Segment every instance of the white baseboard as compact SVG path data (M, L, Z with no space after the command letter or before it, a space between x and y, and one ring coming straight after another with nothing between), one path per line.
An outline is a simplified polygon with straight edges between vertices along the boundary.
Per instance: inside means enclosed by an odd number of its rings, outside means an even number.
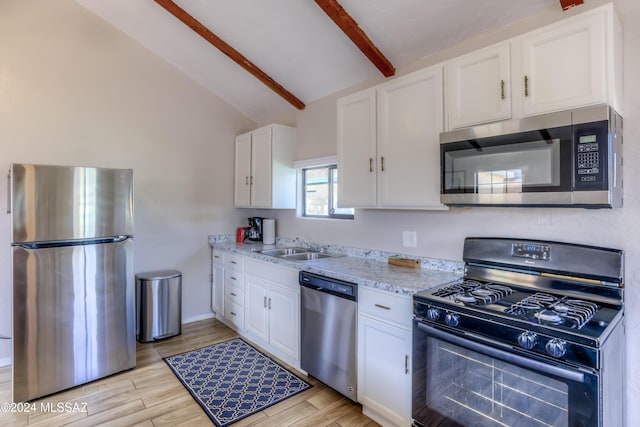
M4 358L0 359L0 367L3 367L11 365L12 361L12 358L10 357L6 357L8 358Z
M210 319L215 317L215 313L207 313L209 314L200 315L187 318L182 320L182 323L185 324L191 323L207 319Z

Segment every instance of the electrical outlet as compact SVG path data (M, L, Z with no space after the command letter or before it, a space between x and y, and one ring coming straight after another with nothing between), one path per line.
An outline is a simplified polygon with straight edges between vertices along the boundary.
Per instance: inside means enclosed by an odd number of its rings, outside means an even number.
M417 247L417 233L414 231L403 231L402 234L402 241L403 247Z

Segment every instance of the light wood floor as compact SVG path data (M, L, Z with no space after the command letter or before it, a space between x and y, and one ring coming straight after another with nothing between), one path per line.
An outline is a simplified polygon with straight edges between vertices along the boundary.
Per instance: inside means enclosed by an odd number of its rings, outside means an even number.
M134 369L35 401L36 412L16 414L0 412L0 425L5 426L149 426L210 426L214 425L161 358L199 348L238 336L235 332L218 321L211 319L184 325L181 335L157 343L137 344L137 365ZM333 427L362 426L372 427L379 425L361 413L361 407L312 378L306 378L314 386L310 389L240 421L233 426L329 426ZM0 404L11 402L11 367L2 367L0 371ZM73 411L50 411L40 412L40 407L50 404L56 409L58 402L68 406ZM80 412L85 404L86 412Z

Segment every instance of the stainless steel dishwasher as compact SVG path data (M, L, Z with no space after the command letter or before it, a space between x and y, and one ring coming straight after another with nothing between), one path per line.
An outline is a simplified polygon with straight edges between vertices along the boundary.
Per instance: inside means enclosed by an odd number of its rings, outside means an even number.
M357 284L334 279L301 270L299 277L301 289L301 368L306 372L352 400L357 401L356 337Z

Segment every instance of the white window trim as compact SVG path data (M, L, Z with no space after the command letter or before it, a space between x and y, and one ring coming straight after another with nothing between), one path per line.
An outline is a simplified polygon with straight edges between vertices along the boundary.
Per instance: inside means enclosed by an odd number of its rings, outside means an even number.
M326 217L315 217L305 216L303 207L304 201L300 196L302 193L302 188L304 184L303 179L303 169L308 169L318 167L333 165L337 165L337 155L294 161L293 166L296 170L296 189L298 196L296 205L296 217L300 219L309 220L318 220L322 221L327 220L336 220L336 218Z
M298 160L293 162L293 167L300 170L310 168L325 166L335 164L337 164L337 156L328 156L324 157L321 157L303 160Z

